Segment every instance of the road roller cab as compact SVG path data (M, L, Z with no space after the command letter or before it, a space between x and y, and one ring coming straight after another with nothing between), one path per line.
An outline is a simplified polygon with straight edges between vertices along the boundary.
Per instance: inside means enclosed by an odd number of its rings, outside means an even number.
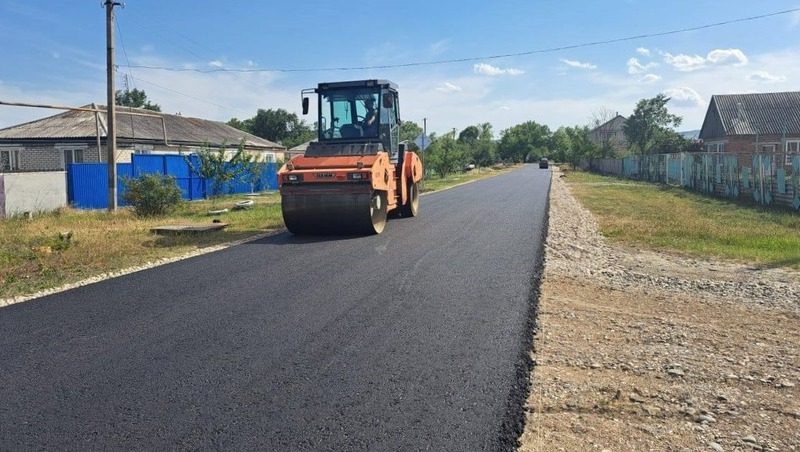
M389 213L410 217L418 215L419 203L418 183L423 175L421 161L415 153L406 150L399 142L400 124L397 85L385 80L363 80L346 82L320 83L316 89L304 89L301 94L304 115L309 111L309 94L317 93L317 141L310 143L304 155L295 157L281 168L278 173L284 222L289 230L296 234L335 234L382 233Z

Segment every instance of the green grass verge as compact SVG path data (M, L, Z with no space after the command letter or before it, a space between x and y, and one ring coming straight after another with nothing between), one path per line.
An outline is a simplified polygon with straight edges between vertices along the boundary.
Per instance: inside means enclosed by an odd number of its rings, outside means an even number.
M684 253L697 256L711 256L735 260L765 267L784 267L800 269L800 215L794 212L764 209L753 206L746 206L720 199L703 196L683 189L602 176L578 171L568 172L565 178L574 194L597 218L603 235L614 241L628 245Z
M440 190L468 182L494 176L511 170L519 166L508 166L506 167L484 168L479 168L466 172L450 174L443 177L436 175L427 176L422 184L421 192L428 192Z

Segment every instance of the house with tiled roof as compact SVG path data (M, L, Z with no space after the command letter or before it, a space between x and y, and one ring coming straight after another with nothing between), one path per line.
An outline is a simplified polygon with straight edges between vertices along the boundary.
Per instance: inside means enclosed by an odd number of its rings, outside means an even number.
M628 150L629 144L624 134L623 128L627 118L617 113L614 117L592 129L589 133L589 138L591 142L601 147L609 147L618 152Z
M92 104L84 107L18 125L0 129L0 172L55 171L64 170L69 163L106 162L107 122L105 107ZM207 146L213 148L227 147L233 149L242 142L246 151L268 161L276 161L284 158L285 147L281 145L234 128L222 122L120 106L116 112L117 162L129 162L133 153L189 154Z
M792 156L800 154L800 92L759 93L724 95L716 95L712 96L699 136L703 141L705 152L722 152L738 154L774 154L779 157L775 161L784 161L786 165L790 164Z

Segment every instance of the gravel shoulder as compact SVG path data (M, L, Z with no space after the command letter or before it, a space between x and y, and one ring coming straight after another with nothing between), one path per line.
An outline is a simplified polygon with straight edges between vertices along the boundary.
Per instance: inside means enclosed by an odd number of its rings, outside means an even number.
M526 406L526 428L520 440L522 451L566 450L800 450L800 273L635 249L608 243L599 233L595 218L574 199L556 168L550 194L550 219L536 333L532 355L535 365L531 378L531 391Z

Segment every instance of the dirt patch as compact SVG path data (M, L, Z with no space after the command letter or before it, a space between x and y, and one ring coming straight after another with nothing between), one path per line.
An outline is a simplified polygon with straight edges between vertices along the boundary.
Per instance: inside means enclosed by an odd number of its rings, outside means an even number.
M609 244L599 233L594 217L573 198L556 170L551 188L549 229L533 357L536 365L531 376L531 392L526 405L526 428L520 439L522 451L565 450L800 450L800 273L776 269L761 269L745 265L632 249Z

